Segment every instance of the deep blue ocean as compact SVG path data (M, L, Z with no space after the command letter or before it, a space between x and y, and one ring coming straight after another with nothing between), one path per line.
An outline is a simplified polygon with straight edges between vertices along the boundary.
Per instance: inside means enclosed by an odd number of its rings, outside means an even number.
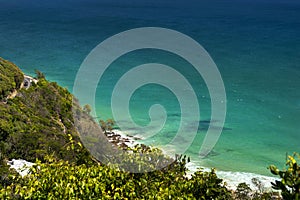
M267 168L271 163L284 168L286 153L300 152L300 0L204 0L192 1L164 0L160 1L140 0L117 1L113 0L55 0L49 1L27 0L0 0L0 56L17 64L25 73L34 75L34 69L38 69L44 73L49 80L57 82L71 91L78 69L85 58L96 45L113 35L129 29L144 27L160 27L172 29L188 35L204 47L216 63L224 81L227 97L227 113L225 125L221 137L211 154L203 160L197 156L210 120L210 98L204 82L189 67L185 61L169 53L157 50L139 51L122 57L113 63L99 83L96 98L96 115L104 119L113 117L110 105L111 91L119 77L134 66L155 61L160 61L176 68L186 65L184 74L193 86L201 108L201 120L197 136L186 153L197 166L214 167L222 171L239 171L270 175ZM149 122L148 109L154 102L165 106L168 116L165 126L158 134L142 142L156 146L164 146L176 133L180 119L180 106L172 93L156 85L148 85L135 92L130 103L130 111L137 124L145 125Z

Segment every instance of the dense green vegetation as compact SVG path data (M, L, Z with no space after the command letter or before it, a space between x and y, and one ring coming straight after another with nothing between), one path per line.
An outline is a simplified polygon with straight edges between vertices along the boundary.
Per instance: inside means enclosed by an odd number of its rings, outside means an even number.
M40 78L37 84L33 84L28 90L23 89L19 90L17 96L12 99L8 99L7 102L0 102L0 148L2 156L8 159L19 158L34 162L37 158L43 160L45 155L52 154L57 158L59 158L79 163L85 163L89 158L89 153L84 149L80 152L70 152L65 150L65 146L69 143L68 134L74 135L75 140L79 141L78 135L75 129L72 114L72 104L73 96L65 89L59 86L55 83L48 82L44 78ZM10 68L10 78L15 74L19 74L19 69L14 65L7 61L1 60L2 64L1 67ZM17 88L21 83L19 82L15 83L15 79L7 83L9 85L15 85ZM22 80L19 76L16 80ZM8 90L3 93L7 94Z
M2 101L12 92L16 89L19 89L22 83L24 78L23 74L19 68L17 66L10 62L6 60L5 60L0 57L0 101Z
M217 177L214 170L208 172L198 171L189 178L186 175L187 170L186 165L187 160L186 157L177 157L175 161L170 165L162 169L147 173L130 173L98 163L94 163L90 165L82 164L80 165L62 160L58 160L51 156L47 156L45 162L37 161L30 174L22 178L15 174L6 179L6 184L0 188L0 198L3 199L204 199L227 199L250 200L258 200L263 199L268 200L281 198L275 193L269 193L262 190L252 191L246 183L241 183L235 192L229 191L221 179ZM284 177L279 182L287 187L296 188L299 181L299 172L289 173L292 171L288 169L281 172L290 174L291 180L296 180L290 185ZM288 195L294 196L287 196L283 195L284 199L297 199L299 194L299 187L298 190L289 190ZM288 162L296 163L294 158L290 157ZM83 147L78 144L72 148L79 149ZM294 168L299 169L300 166L296 164ZM146 150L155 151L151 147ZM255 180L260 188L259 180ZM288 191L282 190L283 193Z
M0 198L7 199L230 199L230 192L223 186L221 179L217 178L214 172L199 172L193 175L192 179L188 179L184 176L185 170L182 170L183 160L179 160L170 167L164 171L157 171L150 173L145 173L137 174L120 171L104 165L94 165L92 166L71 164L65 161L54 161L51 159L46 163L37 163L38 167L37 166L32 169L32 174L24 178L16 178L14 183L0 191Z
M270 168L271 172L275 175L280 176L281 180L282 181L277 181L274 183L272 183L274 189L282 191L282 195L284 199L292 199L299 200L300 198L300 166L297 162L297 159L300 159L300 154L295 153L294 156L288 156L288 160L286 162L287 169L281 170L274 166L270 166Z

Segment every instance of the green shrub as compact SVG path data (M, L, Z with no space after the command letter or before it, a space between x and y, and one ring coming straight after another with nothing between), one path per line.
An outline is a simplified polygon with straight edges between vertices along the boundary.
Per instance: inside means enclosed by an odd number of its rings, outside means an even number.
M85 164L77 165L68 161L58 160L52 156L46 156L46 162L44 163L37 161L36 165L31 168L31 174L24 177L16 177L12 183L3 187L0 191L0 199L231 199L230 193L224 186L221 179L217 178L213 170L210 172L197 171L190 180L185 176L186 172L185 163L187 162L185 157L177 157L173 164L163 169L147 173L131 173L122 171L108 166L95 163L89 166Z
M37 84L33 84L28 90L22 89L18 91L18 95L14 98L8 100L6 104L1 102L0 107L0 137L3 148L1 153L8 159L16 158L15 159L21 158L33 162L37 159L43 160L46 155L53 154L56 158L68 160L73 162L84 163L91 159L88 152L84 147L81 152L67 151L64 147L68 142L68 134L72 135L75 141L79 142L79 137L74 124L72 109L73 97L66 89L59 86L55 83L49 82L42 77ZM79 112L83 112L81 109Z
M0 189L1 189L10 185L14 182L14 177L15 177L19 176L16 171L15 171L12 169L10 169L0 151Z
M249 200L251 199L251 195L252 191L249 185L245 183L240 183L237 187L234 193L235 193L235 199L244 200Z
M281 171L276 167L272 165L271 167L270 165L270 170L272 174L277 175L281 178L281 181L275 181L275 183L272 183L272 187L277 190L281 190L282 197L285 199L289 199L298 200L300 197L300 165L296 163L298 158L299 160L300 156L297 152L292 156L288 156L286 163L287 168Z
M0 101L2 101L12 92L16 89L19 89L24 79L23 73L22 72L17 66L12 63L8 61L3 59L0 56Z
M104 120L99 120L100 128L101 126L102 131L104 131L104 133L111 132L113 128L115 125L115 121L112 119L107 119L106 121Z
M189 184L188 191L191 192L196 199L201 199L205 200L210 199L222 199L227 200L232 198L231 194L225 186L222 179L218 178L216 174L214 169L212 169L211 172L207 172L197 171L188 182L189 182Z

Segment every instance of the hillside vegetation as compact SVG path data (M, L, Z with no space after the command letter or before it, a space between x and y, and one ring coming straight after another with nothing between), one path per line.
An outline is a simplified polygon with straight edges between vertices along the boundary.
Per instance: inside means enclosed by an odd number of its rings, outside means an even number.
M64 150L69 141L68 134L74 135L75 140L80 141L74 126L72 114L72 101L73 97L66 89L59 86L53 82L49 82L42 77L37 84L33 84L28 90L23 89L19 90L17 95L14 99L9 99L5 102L0 103L0 148L2 156L8 159L19 158L34 162L37 158L43 160L45 155L49 155L53 154L55 158L63 159L74 162L81 163L85 163L89 158L88 152L84 149L80 152L71 152ZM0 82L2 93L6 95L13 90L20 87L23 75L19 68L10 62L0 59L1 75L6 82Z
M0 56L0 101L2 101L12 92L16 89L19 89L24 79L24 77L22 71L14 64L8 61L3 59Z

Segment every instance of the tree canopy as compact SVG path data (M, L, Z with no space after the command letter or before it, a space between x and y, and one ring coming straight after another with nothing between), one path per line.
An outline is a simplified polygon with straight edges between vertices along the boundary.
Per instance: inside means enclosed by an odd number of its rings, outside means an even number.
M2 101L12 92L16 89L19 89L24 79L23 73L22 72L16 65L11 62L7 61L0 57L0 101Z

